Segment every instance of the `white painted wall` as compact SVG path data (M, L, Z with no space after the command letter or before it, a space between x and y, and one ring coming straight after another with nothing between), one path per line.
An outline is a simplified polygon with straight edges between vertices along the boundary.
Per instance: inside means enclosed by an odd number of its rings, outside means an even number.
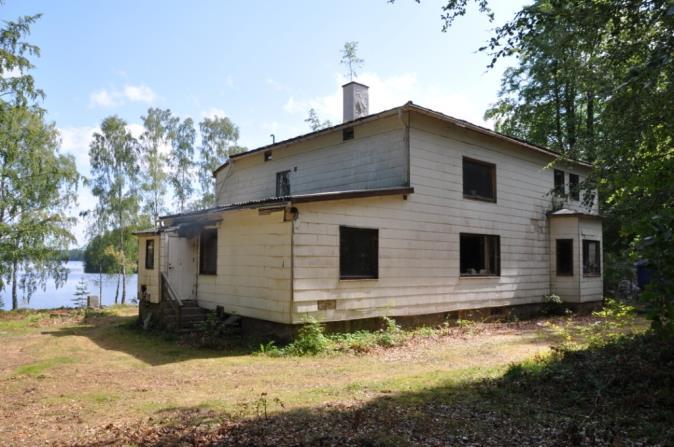
M403 127L399 118L393 117L355 126L355 136L353 140L342 141L342 131L318 137L306 142L301 142L289 147L272 150L272 160L265 162L263 152L233 160L229 167L220 171L216 178L217 203L221 205L273 197L276 193L276 172L290 170L291 194L299 194L332 191L400 186L406 183L406 169L407 163L406 146L403 141Z
M580 280L582 273L582 246L579 241L579 217L573 216L555 216L550 218L550 270L551 292L557 294L564 302L580 302ZM556 239L571 239L573 246L573 276L557 276L556 255L557 257L556 244Z
M583 275L580 284L580 300L584 302L601 300L603 295L603 274L604 264L603 249L602 226L601 220L589 217L582 217L580 220L580 229L581 239L596 240L600 241L600 246L601 268L602 276L598 277L588 277ZM581 263L582 261L582 245L581 247Z
M550 253L546 213L551 207L550 192L554 184L553 171L545 168L550 161L549 157L442 124L417 114L412 114L410 183L416 191L407 200L397 197L359 199L298 205L299 217L294 225L295 257L294 321L299 322L309 314L329 321L387 315L409 315L475 308L540 302L550 290ZM379 280L339 281L339 225L379 228ZM501 240L501 276L487 278L459 277L459 236L461 232L499 235ZM462 156L497 164L497 204L462 198ZM318 300L337 300L335 310L318 311Z
M141 297L141 286L146 285L150 298L149 302L156 303L160 302L160 267L161 269L160 261L162 254L162 250L160 244L160 236L138 235L138 285L137 296ZM149 270L145 268L146 252L146 240L154 240L154 269Z
M197 298L200 306L211 309L219 305L223 307L225 312L272 321L286 323L290 323L291 268L291 223L283 220L284 212L277 212L267 215L259 215L257 210L223 212L223 219L218 226L218 246L217 275L198 275Z

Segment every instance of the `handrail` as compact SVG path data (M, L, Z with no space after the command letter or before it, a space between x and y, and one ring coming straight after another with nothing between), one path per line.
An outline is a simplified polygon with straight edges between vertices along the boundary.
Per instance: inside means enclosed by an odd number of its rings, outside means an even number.
M166 289L168 293L168 297L175 302L181 307L183 306L182 300L180 299L178 295L173 288L167 276L164 272L161 272L162 279L165 285L166 285Z

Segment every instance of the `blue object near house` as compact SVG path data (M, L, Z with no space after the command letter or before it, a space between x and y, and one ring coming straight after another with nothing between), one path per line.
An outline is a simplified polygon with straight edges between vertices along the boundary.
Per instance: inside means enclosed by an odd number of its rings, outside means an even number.
M638 286L643 291L647 284L650 283L654 270L651 268L649 268L648 260L640 260L635 263L637 280Z

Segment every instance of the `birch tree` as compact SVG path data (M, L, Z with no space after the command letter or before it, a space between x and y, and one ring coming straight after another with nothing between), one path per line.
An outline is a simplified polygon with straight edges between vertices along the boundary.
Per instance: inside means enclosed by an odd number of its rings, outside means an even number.
M359 58L357 53L358 49L358 42L354 41L346 41L341 51L341 55L342 55L340 63L345 67L347 75L352 82L357 75L364 62L363 58Z
M91 177L92 192L98 201L95 211L98 228L119 229L119 238L113 247L118 255L119 276L118 280L121 284L121 304L126 303L126 290L127 256L124 246L125 233L130 225L137 220L137 215L139 206L138 185L138 160L139 156L138 143L127 129L125 121L114 115L103 120L100 132L95 133L89 150L92 178ZM115 303L119 302L116 294Z
M178 205L178 212L184 212L194 193L193 178L196 166L194 159L196 132L192 118L187 118L176 126L175 133L172 139L172 148L169 157L169 164L171 168L169 176L169 181L173 189Z

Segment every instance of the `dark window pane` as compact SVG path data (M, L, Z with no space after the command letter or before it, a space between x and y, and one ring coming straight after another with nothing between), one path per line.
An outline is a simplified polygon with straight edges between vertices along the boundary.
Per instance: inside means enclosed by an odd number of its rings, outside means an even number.
M378 229L368 229L340 226L340 278L344 279L367 278L378 278Z
M150 270L154 269L154 240L150 239L146 240L145 255L145 269Z
M465 158L463 160L463 189L464 197L493 201L496 201L495 170L495 165Z
M556 239L556 253L557 263L556 270L558 276L573 276L573 239Z
M200 241L200 274L215 275L217 272L217 229L206 229L201 232Z
M343 129L343 141L349 140L354 138L354 128L351 127Z
M589 240L583 240L583 272L585 276L601 276L601 260L600 245L599 241Z
M554 172L554 190L556 194L560 195L564 195L565 193L564 178L565 178L564 171L559 170L555 169Z
M460 272L462 276L489 276L500 275L500 237L495 235L485 235L460 233Z
M290 195L290 170L276 173L276 197L284 197Z
M573 200L577 201L580 199L579 180L579 176L575 174L569 174L569 183L570 195Z

